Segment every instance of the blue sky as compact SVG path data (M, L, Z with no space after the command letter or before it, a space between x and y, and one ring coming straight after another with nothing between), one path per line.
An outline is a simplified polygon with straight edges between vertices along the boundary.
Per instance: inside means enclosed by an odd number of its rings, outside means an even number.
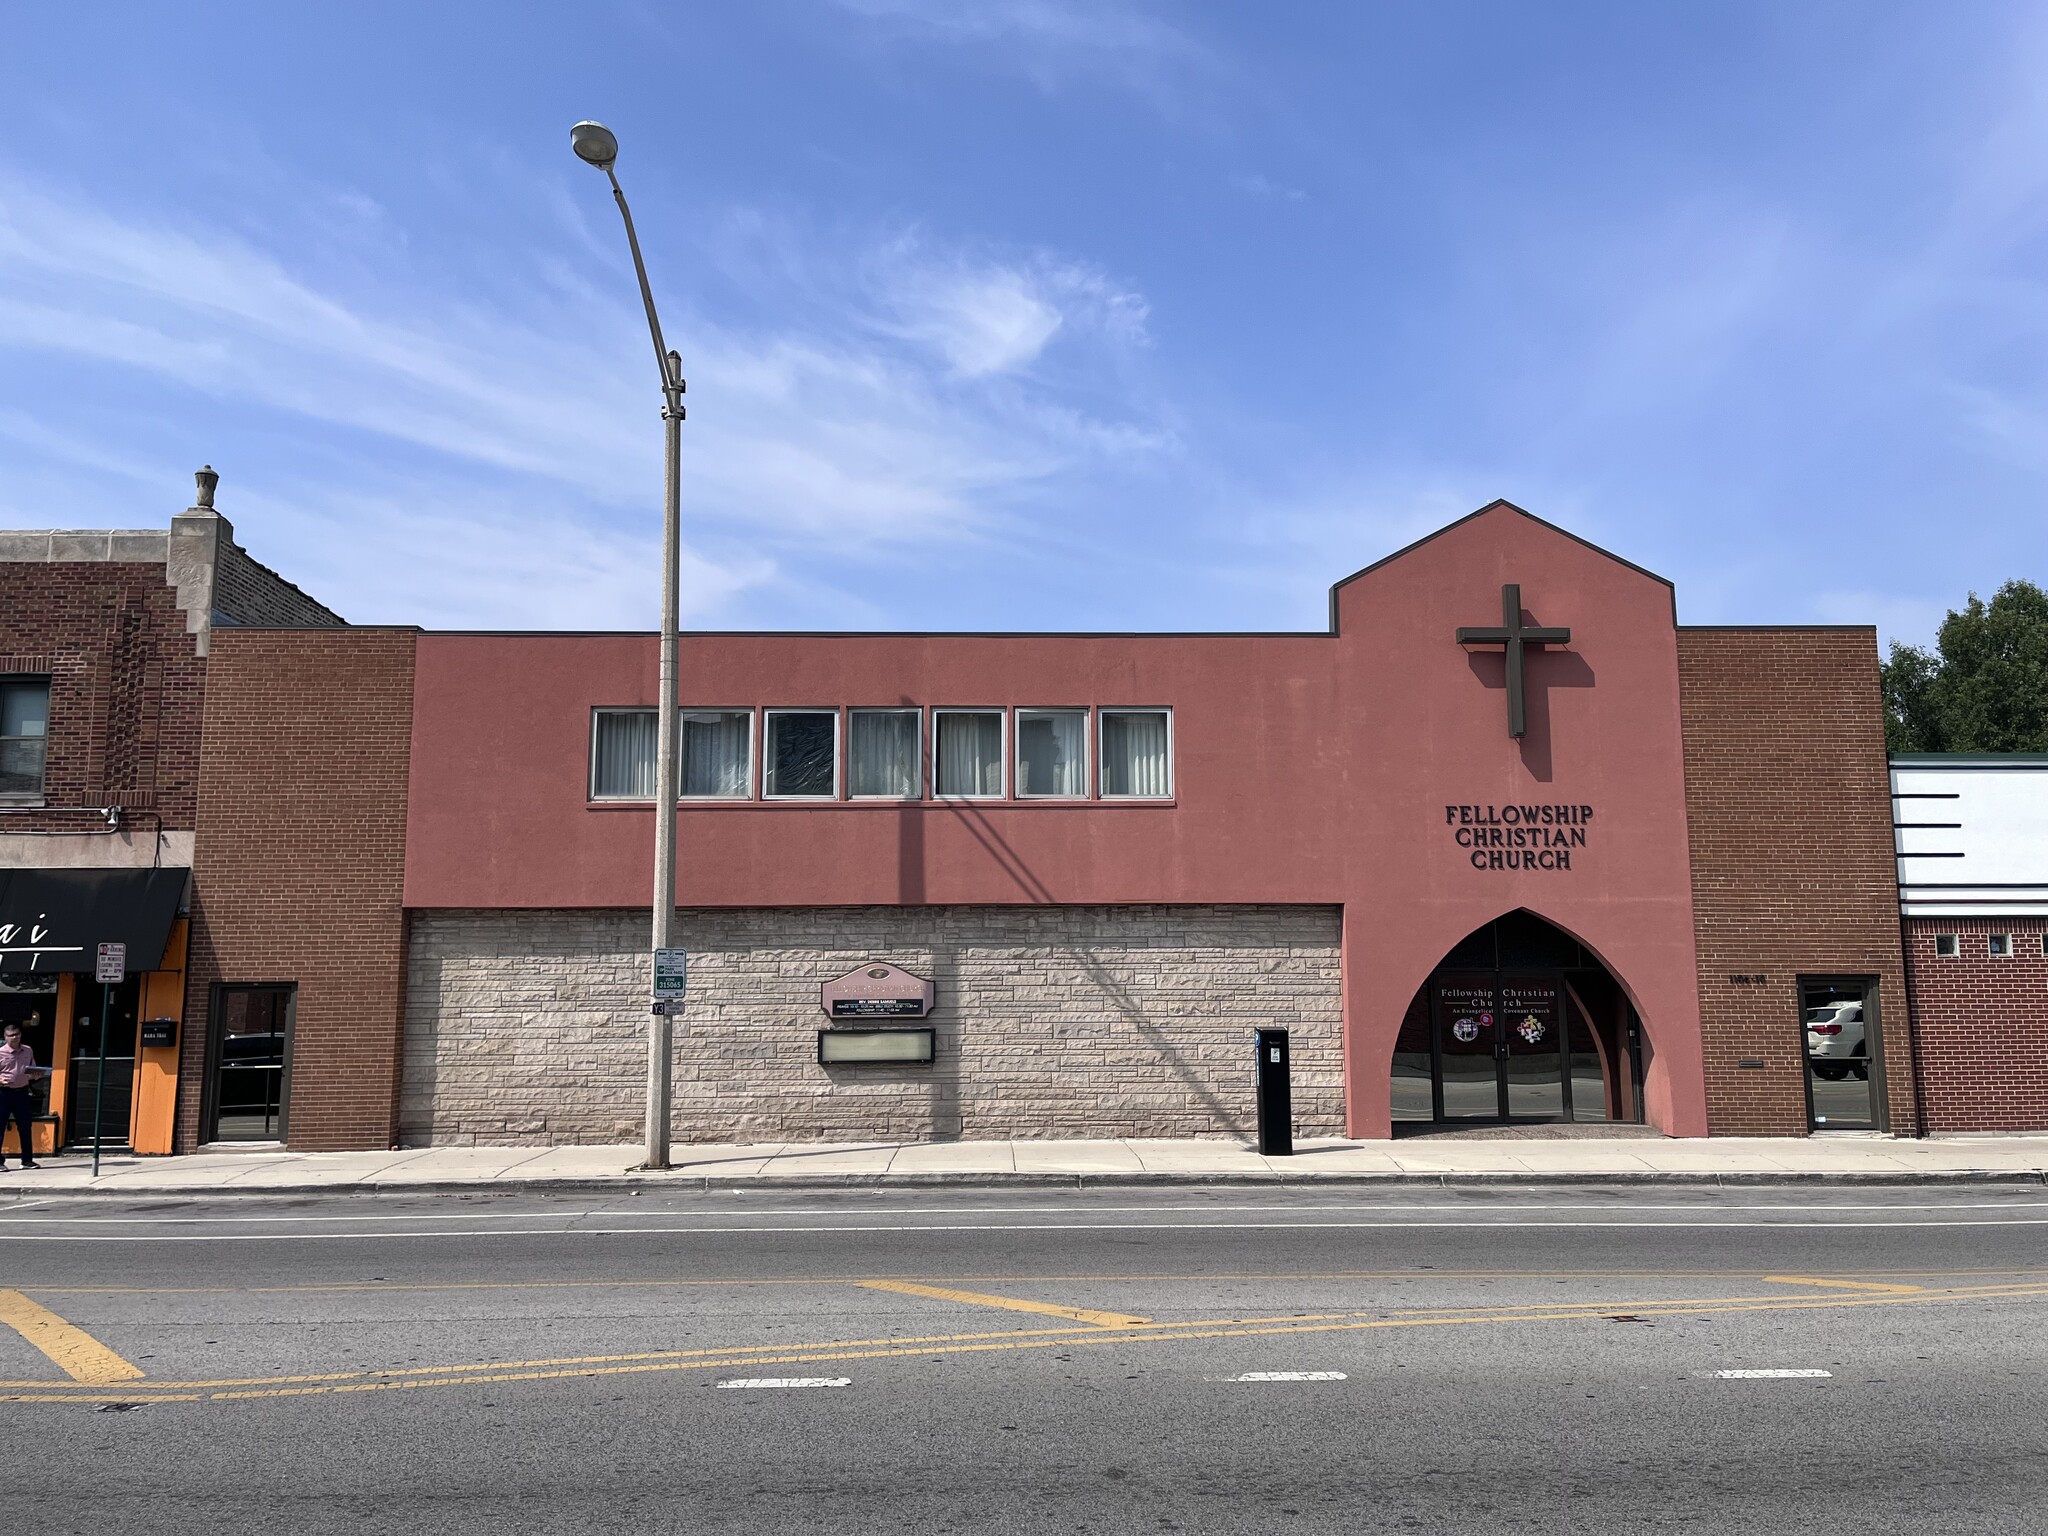
M0 526L162 526L210 460L243 543L352 619L449 627L651 627L659 518L659 393L621 233L602 178L570 156L568 126L589 115L612 125L670 340L686 357L686 624L746 628L1321 628L1331 581L1500 495L1676 580L1683 622L1865 622L1923 641L1946 608L2013 575L2048 577L2048 7L2021 4L1150 4L1103 0L750 0L750 4L107 5L10 7L0 78Z

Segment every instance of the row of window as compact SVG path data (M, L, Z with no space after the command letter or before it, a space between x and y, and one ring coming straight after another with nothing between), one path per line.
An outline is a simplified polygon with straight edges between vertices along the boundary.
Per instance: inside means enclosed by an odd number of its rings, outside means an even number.
M698 800L916 800L926 796L979 799L1167 799L1173 795L1172 717L1167 708L886 708L772 709L682 709L679 770L682 798ZM644 708L598 708L593 715L589 796L594 800L652 800L655 794L658 711Z
M2015 936L2008 934L1991 934L1986 936L1986 953L1992 957L2012 957L2020 952L2015 946ZM1937 934L1935 938L1935 949L1938 957L1949 958L1958 958L1961 954L1960 936L1955 934ZM2040 937L2041 952L2048 955L2048 933Z
M0 679L0 800L40 800L44 789L50 685L46 679Z

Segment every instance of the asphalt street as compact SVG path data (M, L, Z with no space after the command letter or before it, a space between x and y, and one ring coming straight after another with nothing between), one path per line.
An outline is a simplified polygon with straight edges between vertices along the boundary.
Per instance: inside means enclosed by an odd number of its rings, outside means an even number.
M8 1523L32 1532L1381 1531L2040 1532L2048 1500L2048 1191L2038 1184L1798 1190L1681 1188L981 1191L126 1200L24 1197L0 1206L0 1423L7 1447Z

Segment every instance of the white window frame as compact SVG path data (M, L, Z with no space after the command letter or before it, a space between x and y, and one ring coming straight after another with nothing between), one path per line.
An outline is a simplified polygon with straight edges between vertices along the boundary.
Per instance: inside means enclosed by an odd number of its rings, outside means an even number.
M930 711L929 737L931 745L931 799L951 801L995 801L1009 799L1011 780L1009 770L1011 745L1010 712L1006 706L964 706L934 706ZM959 714L998 717L1000 734L998 758L1000 785L997 793L954 794L942 792L939 786L940 774L938 716Z
M1095 711L1097 748L1095 766L1097 798L1118 803L1162 803L1174 800L1177 795L1177 734L1173 708L1169 706L1119 705L1115 706L1098 706ZM1103 770L1102 754L1107 733L1101 729L1101 717L1127 714L1165 714L1167 727L1166 757L1167 785L1165 792L1159 795L1112 794L1105 791L1106 775Z
M49 745L55 693L52 676L35 673L15 673L0 676L0 684L26 688L40 688L44 699L44 729L40 738L26 736L5 738L18 741L39 740L43 743L43 763L36 790L24 792L0 792L0 803L18 807L38 807L47 804L49 777Z
M1091 799L1096 777L1092 748L1093 734L1093 709L1084 705L1057 705L1053 706L1018 706L1015 710L1016 722L1006 764L1009 782L1019 786L1015 798L1022 800L1076 801ZM1021 760L1023 717L1027 715L1054 715L1080 715L1082 722L1081 765L1083 784L1080 790L1070 793L1027 793L1022 790L1023 778Z
M1959 936L1953 932L1935 935L1935 953L1937 958L1959 958L1960 953Z
M926 736L925 710L914 705L879 706L847 706L843 751L846 768L846 799L866 803L902 803L924 799L924 786L930 777ZM852 718L856 714L886 714L911 715L917 721L917 747L914 756L915 783L909 795L871 795L854 793L851 782Z
M587 800L591 803L604 804L653 804L659 795L630 795L599 794L596 781L598 726L598 716L644 714L658 717L658 707L642 706L592 706L590 713L586 790Z
M678 758L677 768L679 803L710 805L752 802L758 798L762 775L762 745L763 729L757 709L752 706L724 706L694 704L678 706L677 740ZM746 715L748 722L748 757L746 789L744 795L692 795L682 791L682 715L693 712Z
M2015 953L2012 934L1987 934L1987 951L1991 958L2011 958Z
M760 799L771 802L820 804L842 800L843 762L845 743L843 711L839 706L777 706L762 708L761 713L759 760ZM770 722L775 715L828 715L833 719L832 787L829 795L771 793L767 790L767 739L772 729Z

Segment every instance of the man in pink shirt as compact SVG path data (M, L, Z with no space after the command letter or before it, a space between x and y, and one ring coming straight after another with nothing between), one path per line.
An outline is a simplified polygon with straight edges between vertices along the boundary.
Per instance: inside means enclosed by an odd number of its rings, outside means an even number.
M28 1086L35 1077L50 1075L50 1070L37 1065L31 1048L24 1043L20 1024L8 1023L4 1028L4 1041L0 1041L0 1137L4 1137L6 1125L12 1123L17 1129L22 1167L26 1169L38 1167L33 1155L32 1132L35 1111ZM0 1172L5 1170L4 1153L0 1153Z

